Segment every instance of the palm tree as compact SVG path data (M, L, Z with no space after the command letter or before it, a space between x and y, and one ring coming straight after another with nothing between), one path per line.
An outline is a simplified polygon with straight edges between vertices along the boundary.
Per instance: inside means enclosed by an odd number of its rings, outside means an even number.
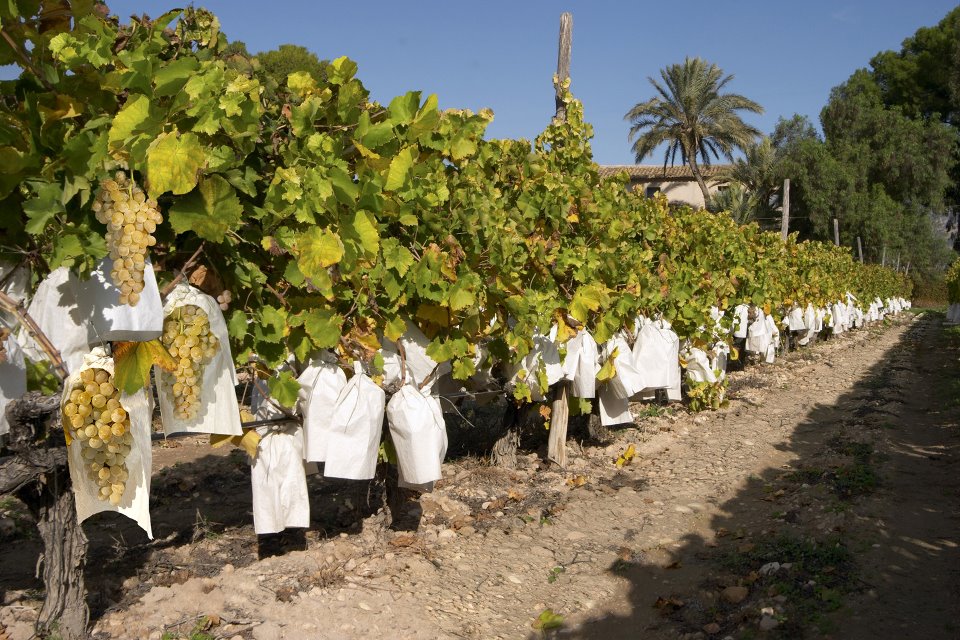
M743 148L744 156L733 161L729 169L718 175L719 179L731 184L739 183L752 195L755 206L754 217L762 217L775 212L776 199L781 196L780 171L780 157L770 138L764 135L758 142L750 143ZM718 198L714 198L714 204L719 207Z
M756 195L743 184L738 182L730 182L725 189L719 192L713 200L714 210L726 212L738 223L744 224L755 218L759 208L759 203Z
M705 203L709 207L711 200L698 161L709 166L712 157L732 159L733 150L748 145L760 136L760 132L743 121L736 112L743 110L759 114L764 111L760 105L739 94L721 93L725 86L733 79L733 75L724 76L721 68L698 57L685 59L684 63L671 65L660 72L663 84L648 77L658 95L645 102L638 103L624 116L631 124L628 140L633 143L632 147L638 164L664 142L668 144L664 158L664 166L674 163L678 151L683 162L688 164L703 193Z

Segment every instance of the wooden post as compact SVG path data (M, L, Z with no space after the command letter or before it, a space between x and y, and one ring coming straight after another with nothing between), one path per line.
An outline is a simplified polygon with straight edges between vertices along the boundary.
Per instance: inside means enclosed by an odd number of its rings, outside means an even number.
M835 246L840 246L839 233L839 228L838 219L834 217L833 221Z
M906 268L905 275L909 275L910 267L911 263L909 260L906 266Z
M560 26L558 48L557 73L556 74L558 82L562 84L562 82L570 77L570 66L572 43L572 29L573 23L572 14L568 12L563 12L560 18ZM561 100L559 88L558 88L555 100L556 110L556 118L561 121L566 121L566 112L565 103Z
M900 264L900 252L898 252L897 257L895 271L899 272Z
M860 261L862 265L864 261L863 255L862 244L860 236L857 236L857 246L859 257L859 261Z
M886 248L884 244L882 252L882 259L881 263L885 268L885 262Z
M548 446L547 459L557 464L562 468L566 466L566 454L565 445L569 419L568 392L569 382L562 381L554 387L551 409L551 420ZM557 76L559 84L569 78L572 43L572 29L573 23L572 14L568 12L561 13L558 47ZM556 99L556 119L562 122L566 120L566 112L565 105L561 99L558 87Z
M783 241L786 242L789 234L789 228L790 180L785 178L783 187L782 210L781 236Z

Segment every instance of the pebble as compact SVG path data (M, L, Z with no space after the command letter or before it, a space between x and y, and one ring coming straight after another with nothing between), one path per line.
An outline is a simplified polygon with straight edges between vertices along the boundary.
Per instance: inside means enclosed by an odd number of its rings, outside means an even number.
M577 531L570 531L566 536L566 540L574 541L584 539L588 537L585 533Z
M769 576L774 574L778 572L781 568L781 564L778 562L770 562L765 564L760 568L758 573L762 576Z
M515 575L511 575L513 574L507 576L507 580L515 584L522 584L522 579Z
M761 618L759 622L759 628L763 631L768 631L773 629L777 627L779 623L777 619L773 616L764 614Z
M744 600L749 593L748 587L738 586L730 586L721 591L721 597L727 602L731 604L738 604Z
M712 635L719 633L721 629L720 625L714 622L713 623L709 623L703 626L702 628L705 633Z

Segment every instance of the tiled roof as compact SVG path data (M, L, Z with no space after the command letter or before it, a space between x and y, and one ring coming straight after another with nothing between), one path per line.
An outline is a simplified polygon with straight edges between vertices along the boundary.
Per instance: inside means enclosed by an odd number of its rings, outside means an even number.
M610 177L625 171L634 180L694 180L693 175L688 165L682 164L673 166L653 165L600 165L599 170L600 177ZM725 170L729 169L730 165L724 164L718 165L700 166L701 172L705 178L715 176Z

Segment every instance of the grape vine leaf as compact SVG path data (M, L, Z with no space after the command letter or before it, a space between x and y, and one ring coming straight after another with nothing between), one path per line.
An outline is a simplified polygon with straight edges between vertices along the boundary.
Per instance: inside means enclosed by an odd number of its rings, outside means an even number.
M297 403L300 386L296 379L289 371L283 371L277 377L268 379L268 386L271 398L281 405L287 408L293 408Z
M178 235L192 230L198 237L214 242L222 242L227 232L235 229L240 222L243 212L243 208L233 187L222 177L216 174L200 180L198 187L185 197L178 200L169 210L169 222Z
M326 268L338 263L343 258L344 248L339 236L333 231L316 227L310 227L296 241L295 251L298 256L298 266L305 277L317 280L327 276Z
M175 132L160 135L148 151L146 164L149 192L153 198L169 191L176 195L188 194L197 184L199 172L203 169L206 163L206 155L197 135L192 133L185 133L181 135Z
M304 322L304 327L318 349L324 349L331 348L337 345L341 336L341 330L344 318L340 315L331 313L326 310L314 310L306 315Z
M145 342L118 342L114 344L113 353L115 366L114 385L130 396L148 385L150 377L150 369L154 365L171 372L176 370L176 363L158 339Z
M384 189L387 191L395 191L403 187L407 182L415 157L415 151L413 147L409 146L403 149L391 160Z

